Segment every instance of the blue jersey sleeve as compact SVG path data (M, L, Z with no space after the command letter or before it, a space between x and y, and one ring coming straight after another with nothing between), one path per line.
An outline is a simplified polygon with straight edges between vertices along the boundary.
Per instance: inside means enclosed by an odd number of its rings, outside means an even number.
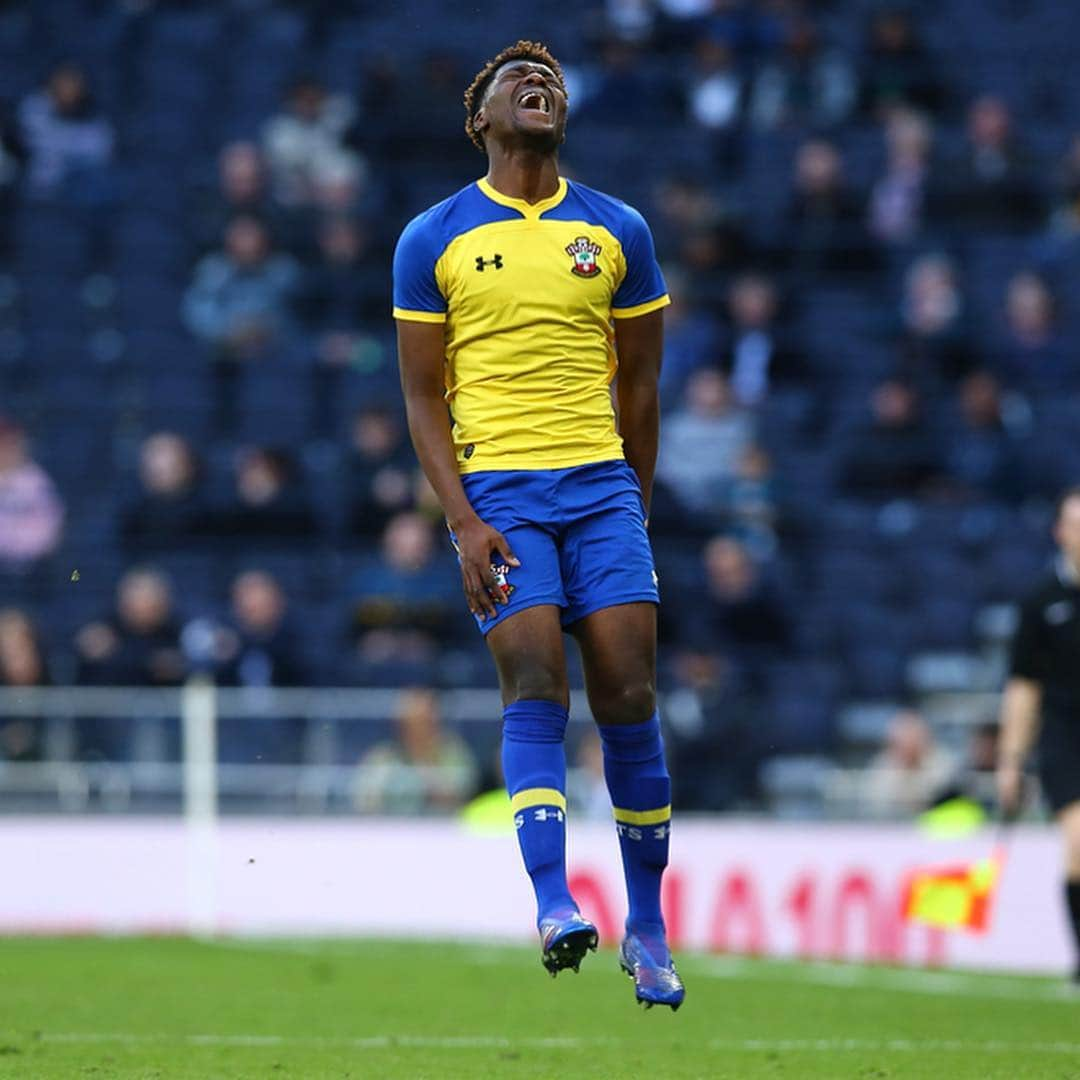
M663 277L656 259L654 244L649 228L642 215L629 206L625 207L626 221L620 240L626 265L625 275L612 300L612 315L616 318L641 315L663 306L669 302Z
M443 246L437 231L427 215L422 215L409 223L398 240L393 259L393 315L399 319L427 322L445 322L447 303L436 282L435 267Z

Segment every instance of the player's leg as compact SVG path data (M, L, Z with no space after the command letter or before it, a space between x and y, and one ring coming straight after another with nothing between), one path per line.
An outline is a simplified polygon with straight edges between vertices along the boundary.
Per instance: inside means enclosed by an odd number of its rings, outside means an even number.
M1080 983L1080 801L1073 801L1059 811L1058 818L1063 830L1065 846L1066 900L1076 947L1076 966L1073 977Z
M628 895L626 935L621 952L622 967L634 977L638 999L648 1005L659 1003L678 1008L686 994L671 959L660 903L662 876L668 862L671 809L671 783L665 761L655 694L656 648L656 608L653 603L638 602L597 610L574 625L573 632L580 645L589 701L602 739L605 777L612 800Z
M527 608L501 620L486 636L497 666L504 706L502 764L523 859L537 898L537 923L541 938L544 965L553 975L565 966L576 970L585 951L598 945L596 928L581 917L567 885L565 854L566 820L566 764L564 743L569 697L559 606L544 604Z

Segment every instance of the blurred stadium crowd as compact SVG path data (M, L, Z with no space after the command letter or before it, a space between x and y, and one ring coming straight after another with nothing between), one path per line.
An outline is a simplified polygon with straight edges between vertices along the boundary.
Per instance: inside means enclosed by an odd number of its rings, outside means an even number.
M864 759L890 731L886 750L947 787L951 776L924 723L889 704L939 702L948 690L994 689L1012 601L1046 562L1050 497L1080 473L1080 275L1079 6L1054 0L941 0L900 4L833 0L610 0L577 5L474 3L451 18L436 0L389 5L363 0L53 0L46 4L6 0L0 21L0 684L175 685L199 669L228 685L487 686L494 672L462 602L452 552L407 442L397 391L389 292L389 253L406 219L481 174L484 162L463 136L462 90L485 57L521 35L547 40L567 68L572 109L564 172L634 203L650 220L671 291L663 380L664 429L652 528L663 594L663 676L677 789L684 804L705 808L757 805L773 784L798 792L807 762ZM0 729L0 758L37 761L45 751L36 717ZM133 753L129 736L89 728L78 755L119 760ZM298 744L283 738L278 760L294 760Z

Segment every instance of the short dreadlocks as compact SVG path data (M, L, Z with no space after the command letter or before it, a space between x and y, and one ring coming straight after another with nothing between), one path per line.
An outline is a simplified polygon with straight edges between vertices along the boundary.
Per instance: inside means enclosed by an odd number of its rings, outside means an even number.
M504 49L485 64L475 76L464 95L464 103L466 112L465 129L468 136L477 148L484 152L485 147L481 133L474 128L473 120L483 101L488 85L497 70L510 61L522 59L544 64L551 68L558 80L561 90L566 94L565 78L559 63L544 44L520 39L515 44Z

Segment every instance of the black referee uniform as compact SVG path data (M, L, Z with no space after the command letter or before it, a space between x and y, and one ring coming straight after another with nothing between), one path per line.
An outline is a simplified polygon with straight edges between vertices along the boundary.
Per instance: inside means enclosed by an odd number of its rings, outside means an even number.
M1022 604L1019 624L1012 648L1011 675L1039 683L1042 692L1041 727L1038 743L1038 772L1045 796L1055 814L1070 803L1080 800L1080 586L1060 559L1054 572L1041 582Z

